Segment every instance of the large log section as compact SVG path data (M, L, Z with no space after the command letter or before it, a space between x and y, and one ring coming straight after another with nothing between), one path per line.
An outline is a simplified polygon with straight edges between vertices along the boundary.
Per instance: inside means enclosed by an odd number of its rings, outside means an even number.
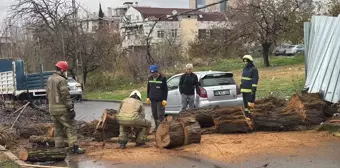
M62 161L66 158L67 154L67 152L65 148L53 148L49 149L42 149L32 150L22 149L19 153L19 159L23 161L37 162L56 161Z
M327 104L324 102L319 94L310 94L305 93L293 95L291 99L288 103L284 100L271 97L257 101L253 114L254 118L251 123L245 120L241 107L225 108L216 107L203 109L194 109L182 112L179 116L179 119L189 117L195 118L202 127L202 134L219 133L245 133L253 130L262 131L287 131L296 130L303 126L308 126L317 125L326 120L323 110L327 109Z

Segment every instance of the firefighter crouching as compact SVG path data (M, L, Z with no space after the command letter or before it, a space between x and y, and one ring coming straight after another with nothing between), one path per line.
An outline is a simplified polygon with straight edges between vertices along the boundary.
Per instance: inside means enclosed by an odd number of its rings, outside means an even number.
M130 94L129 98L124 99L120 105L117 118L120 125L120 133L119 137L120 143L120 148L123 149L125 148L127 143L128 143L128 133L131 127L135 129L133 130L137 130L136 145L137 146L141 146L145 145L146 140L151 127L151 122L145 119L145 111L143 105L141 101L141 94L139 91L135 90Z
M48 78L46 91L49 104L49 112L54 123L54 131L55 148L64 148L64 135L67 135L68 141L68 151L73 152L71 153L81 154L85 153L85 149L79 148L77 140L76 123L75 119L76 114L74 110L74 106L72 101L70 95L68 88L67 79L68 63L64 61L59 61L56 65L56 71L53 75Z
M241 86L240 85L242 96L243 94L244 112L246 114L244 114L248 120L252 118L252 116L251 112L255 105L254 104L255 99L256 95L257 86L259 78L258 69L254 66L253 59L251 55L246 55L244 56L243 57L243 61L245 64L245 66L242 73Z

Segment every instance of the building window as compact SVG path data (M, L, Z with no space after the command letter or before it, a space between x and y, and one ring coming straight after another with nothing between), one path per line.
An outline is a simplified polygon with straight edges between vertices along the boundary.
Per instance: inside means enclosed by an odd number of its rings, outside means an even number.
M136 18L137 22L139 20L139 16L137 14Z
M202 7L206 5L205 2L205 0L196 0L196 8L198 8Z
M157 37L160 38L164 38L165 34L164 31L157 31Z
M171 36L173 37L177 37L177 29L172 29L171 32Z

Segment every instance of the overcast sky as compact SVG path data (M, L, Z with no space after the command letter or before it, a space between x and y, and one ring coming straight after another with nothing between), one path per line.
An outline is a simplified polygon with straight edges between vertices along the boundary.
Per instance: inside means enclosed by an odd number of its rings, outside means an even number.
M94 12L98 12L99 3L101 3L104 11L106 14L106 11L107 7L111 7L116 8L114 7L121 6L125 2L138 2L140 6L145 6L166 7L173 7L188 8L189 6L189 0L136 0L132 1L126 0L77 0L81 5L87 9L92 13ZM15 0L0 0L0 15L1 23L3 23L3 19L6 17L9 4Z

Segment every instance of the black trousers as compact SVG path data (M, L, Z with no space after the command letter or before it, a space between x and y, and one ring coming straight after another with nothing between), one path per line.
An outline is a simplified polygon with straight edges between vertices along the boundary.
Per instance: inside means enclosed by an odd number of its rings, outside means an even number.
M256 95L254 94L256 93L242 93L243 99L244 108L248 108L247 109L249 108L248 103L251 102L249 103L254 103Z
M165 111L165 107L162 106L162 101L151 101L151 109L153 117L155 120L155 122L158 121L162 122L164 119Z

